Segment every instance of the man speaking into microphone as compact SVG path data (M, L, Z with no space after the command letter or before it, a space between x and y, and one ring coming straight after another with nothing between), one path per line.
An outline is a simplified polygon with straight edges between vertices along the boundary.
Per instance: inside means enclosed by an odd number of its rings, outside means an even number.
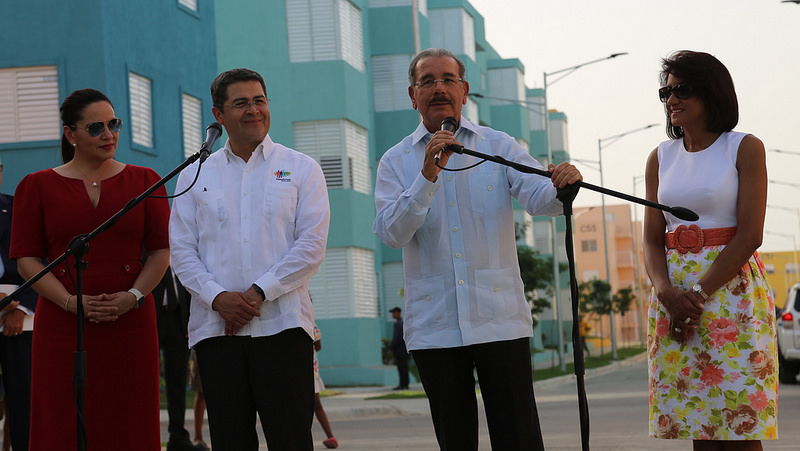
M526 301L517 258L512 196L532 215L561 215L562 203L556 199L557 189L582 180L580 172L571 164L549 165L552 178L526 174L507 167L457 153L462 147L541 169L542 165L508 134L469 122L460 115L469 91L464 63L446 49L428 49L413 57L409 67L409 95L413 108L419 110L422 120L416 130L384 154L378 167L375 191L377 215L372 230L390 247L403 249L406 312L404 338L416 363L429 403L438 443L442 450L478 450L478 420L473 369L477 370L493 450L541 450L543 445L533 390L530 345L532 318Z

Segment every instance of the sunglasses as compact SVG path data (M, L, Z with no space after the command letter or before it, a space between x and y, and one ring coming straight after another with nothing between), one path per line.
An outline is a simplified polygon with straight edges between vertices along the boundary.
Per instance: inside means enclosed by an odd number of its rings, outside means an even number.
M659 98L662 103L666 103L670 96L674 94L677 98L683 100L687 99L691 97L693 93L693 88L691 84L684 82L675 85L671 87L669 86L662 87L658 90Z
M88 124L84 129L88 132L91 137L96 137L103 133L107 125L109 131L114 133L118 133L121 129L122 125L122 120L118 118L110 119L107 124L102 122L93 122ZM76 127L77 126L71 125L73 126L68 126L75 131Z

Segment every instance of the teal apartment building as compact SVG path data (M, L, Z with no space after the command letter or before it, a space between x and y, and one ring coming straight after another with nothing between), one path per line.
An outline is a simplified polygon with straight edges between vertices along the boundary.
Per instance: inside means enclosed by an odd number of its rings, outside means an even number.
M310 285L318 325L323 333L323 349L319 354L322 376L328 385L397 384L397 370L381 363L382 338L391 338L392 321L387 309L403 304L402 253L384 245L372 234L374 177L381 154L417 127L420 118L408 99L407 65L418 49L446 47L464 59L472 95L462 113L470 120L508 132L546 164L545 117L549 118L554 162L567 160L566 115L544 110L544 90L525 87L524 67L518 59L504 58L486 41L483 18L467 0L144 0L133 2L114 0L87 0L68 5L50 0L11 2L0 21L4 50L0 57L0 154L6 169L3 192L12 192L24 174L60 164L58 105L70 91L88 86L102 90L113 100L117 114L124 122L116 158L124 162L152 167L164 176L199 148L212 117L209 85L218 72L237 67L248 67L264 75L270 101L272 139L309 155L319 162L326 176L331 208L331 223L325 261ZM519 209L517 221L527 225L520 240L548 255L553 251L549 219L532 218ZM548 344L555 340L552 312L538 318ZM561 278L561 312L570 312L566 273ZM559 242L563 242L563 217L558 222ZM540 332L533 343L542 345Z

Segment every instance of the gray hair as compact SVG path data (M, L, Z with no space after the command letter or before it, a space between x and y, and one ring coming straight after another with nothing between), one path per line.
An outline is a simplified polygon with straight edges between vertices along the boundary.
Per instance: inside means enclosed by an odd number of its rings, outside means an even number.
M409 83L413 86L416 82L416 67L420 60L429 57L449 57L455 60L458 65L459 77L463 80L465 80L465 64L457 56L447 49L441 48L431 48L424 50L415 56L411 61L409 66L408 75Z

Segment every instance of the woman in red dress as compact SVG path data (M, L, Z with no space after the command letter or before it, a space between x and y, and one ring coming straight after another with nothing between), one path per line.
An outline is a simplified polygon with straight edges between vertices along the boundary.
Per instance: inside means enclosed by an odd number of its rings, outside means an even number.
M158 348L154 305L150 293L163 275L169 263L168 234L169 205L166 200L150 198L139 204L110 228L94 237L84 258L88 265L83 273L84 343L87 365L85 400L86 441L88 450L160 451L159 388ZM63 253L73 237L91 232L125 205L159 180L159 175L149 168L127 165L114 159L121 124L108 98L98 90L84 89L71 93L61 105L63 165L28 175L18 184L12 228L11 258L17 258L20 273L28 279L44 268L43 260L52 261ZM68 450L77 448L76 406L73 397L73 359L76 348L77 306L74 260L72 256L32 285L40 295L35 322L32 357L31 434L30 451ZM163 186L156 194L166 195Z

